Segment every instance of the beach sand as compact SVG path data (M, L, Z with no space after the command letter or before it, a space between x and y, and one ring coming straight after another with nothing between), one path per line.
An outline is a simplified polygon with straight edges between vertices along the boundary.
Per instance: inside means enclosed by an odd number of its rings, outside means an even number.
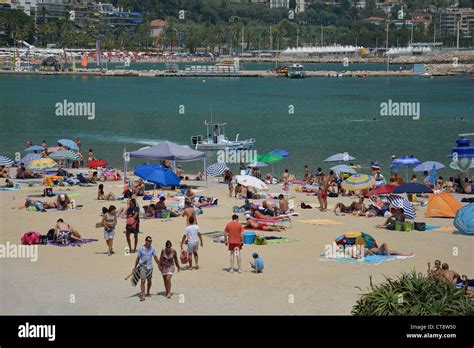
M242 273L228 273L229 253L225 245L203 236L204 247L199 249L201 270L185 270L174 274L171 300L163 296L164 287L161 275L155 265L151 298L139 303L139 286L135 287L123 279L131 272L137 254L125 255L126 240L124 232L125 220L120 219L114 241L115 255L107 256L102 228L95 228L95 223L100 221L100 208L112 203L95 200L97 187L70 187L70 192L78 193L76 204L83 205L81 210L39 213L14 208L24 203L26 195L40 195L43 187L22 185L21 191L0 191L0 244L10 243L19 244L21 236L28 231L38 231L45 235L60 217L77 229L84 238L95 238L99 241L75 247L38 246L38 260L7 258L0 260L0 313L29 315L54 314L123 314L130 315L267 314L293 314L349 315L361 291L367 292L370 274L375 285L384 281L385 276L395 276L403 271L415 270L425 273L429 262L439 259L461 274L473 275L473 238L446 231L402 232L390 231L374 228L384 219L347 216L336 216L331 212L319 212L316 198L289 190L298 205L303 201L312 205L312 210L297 209L301 216L293 218L293 227L283 232L263 232L267 235L283 236L296 242L258 246L244 245L242 253ZM320 261L320 253L341 233L354 230L366 232L374 236L378 243L387 242L391 249L416 253L414 258L387 262L376 266ZM202 232L223 230L232 215L232 207L243 204L242 200L228 198L226 185L217 183L212 177L207 188L200 188L200 192L220 198L218 207L207 209L197 219ZM151 235L158 254L168 238L178 252L184 224L184 218L175 218L168 222L158 219L142 220L138 246L143 245L145 236ZM253 251L258 252L265 262L264 272L258 275L250 271L249 263ZM424 221L429 225L452 227L452 219L424 219L425 207L419 207L417 221ZM329 219L342 223L331 225L312 225L297 221L297 220ZM107 182L104 189L119 194L122 189L118 182ZM352 198L329 198L330 207L339 201L350 203ZM281 192L281 185L270 186L270 192ZM125 202L111 202L118 207L125 207ZM148 203L138 197L138 202L143 205ZM56 192L66 188L54 188Z

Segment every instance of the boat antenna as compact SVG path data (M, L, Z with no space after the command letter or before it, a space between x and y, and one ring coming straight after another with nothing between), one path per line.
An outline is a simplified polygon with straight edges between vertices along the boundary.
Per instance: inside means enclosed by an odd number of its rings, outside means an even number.
M211 124L213 120L213 114L212 103L211 105Z

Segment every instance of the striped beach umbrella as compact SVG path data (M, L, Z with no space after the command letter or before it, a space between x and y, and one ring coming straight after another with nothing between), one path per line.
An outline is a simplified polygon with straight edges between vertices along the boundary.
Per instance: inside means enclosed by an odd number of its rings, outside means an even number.
M68 139L61 139L57 142L63 146L67 147L70 149L74 151L78 151L79 149L79 148L76 143L72 140Z
M33 170L39 170L50 169L58 166L58 165L53 159L49 158L41 158L43 159L35 160L31 161L29 165L28 164L28 169Z
M79 158L79 155L76 153L72 151L68 150L62 150L53 153L48 156L53 159L58 159L75 160Z
M4 156L0 156L0 166L11 167L13 165L14 161L10 159L9 158Z
M428 172L434 169L437 170L441 169L445 167L445 165L441 163L433 161L426 161L416 166L413 170L415 172Z
M225 172L224 171L228 169L227 165L224 163L223 162L219 162L211 165L206 169L206 174L210 176L218 176Z
M353 174L357 174L356 170L347 165L337 165L332 167L329 169L335 171L339 172Z
M347 179L342 182L341 186L345 189L354 191L357 190L361 190L369 188L375 185L375 178L366 174L357 174L351 176Z
M390 195L388 198L391 205L396 208L401 208L404 210L404 214L407 218L411 219L415 219L416 217L416 212L412 202L411 202L404 198L398 195Z

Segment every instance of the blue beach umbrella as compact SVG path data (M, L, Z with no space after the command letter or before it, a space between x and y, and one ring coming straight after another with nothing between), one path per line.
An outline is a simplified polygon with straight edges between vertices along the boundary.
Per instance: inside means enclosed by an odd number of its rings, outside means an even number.
M472 203L458 210L455 217L454 221L454 225L461 234L474 236L474 203Z
M23 157L20 162L24 163L27 167L31 161L40 159L41 157L42 159L42 155L38 153L29 153Z
M410 193L414 194L429 193L433 193L433 191L425 185L417 183L407 183L396 187L392 192L393 193Z
M31 146L25 149L26 152L41 151L45 149L42 146L34 145L32 146Z
M65 147L67 147L72 150L74 151L78 151L79 149L77 145L73 140L67 139L60 139L59 141L58 139L58 143Z
M409 156L403 156L405 157L398 158L393 161L392 162L391 166L392 168L406 166L406 174L405 179L407 182L408 174L408 167L411 166L415 166L420 164L421 162L417 159L415 157Z
M277 149L270 152L271 153L278 154L282 156L282 157L286 157L289 156L289 152L285 150L279 149Z
M11 167L14 163L14 161L9 158L4 156L0 156L0 166Z
M146 165L137 166L135 169L134 174L147 181L158 185L165 186L178 186L180 183L180 179L174 172L167 168L161 165L157 164L144 164Z
M433 161L426 161L416 166L413 170L413 172L421 172L430 171L434 169L437 170L444 168L446 166L441 163Z

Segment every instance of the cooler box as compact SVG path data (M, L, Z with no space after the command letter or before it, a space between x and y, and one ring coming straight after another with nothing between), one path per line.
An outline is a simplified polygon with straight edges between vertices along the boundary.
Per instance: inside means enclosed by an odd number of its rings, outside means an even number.
M256 233L252 231L246 231L245 233L244 231L244 235L243 242L245 244L253 244L256 237Z

